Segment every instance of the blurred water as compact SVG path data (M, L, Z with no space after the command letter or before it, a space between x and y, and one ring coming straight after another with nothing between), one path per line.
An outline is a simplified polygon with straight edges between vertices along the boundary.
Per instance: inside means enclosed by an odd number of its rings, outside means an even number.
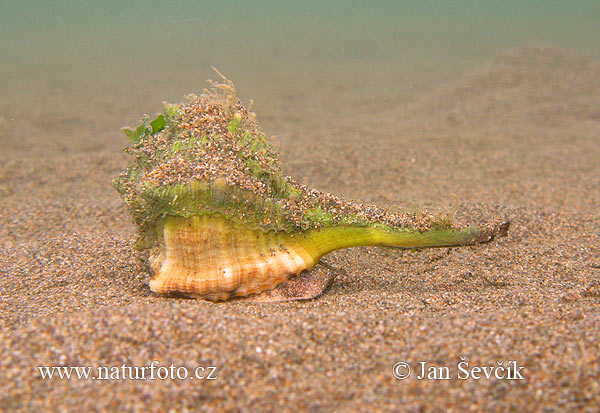
M3 119L52 113L62 106L77 106L86 111L102 110L107 122L122 114L124 119L157 109L161 99L177 100L182 94L200 90L214 65L236 82L241 95L256 97L258 110L285 100L293 101L300 90L307 91L306 107L331 106L332 102L318 103L321 88L339 88L339 107L329 109L334 113L357 104L357 99L388 99L394 104L451 79L475 64L509 48L524 44L548 44L579 52L596 59L600 58L600 2L596 0L562 1L557 0L463 1L434 0L422 1L349 1L345 0L296 2L276 1L117 1L87 2L63 0L47 1L17 1L1 0L0 5L0 112ZM112 101L119 110L107 108Z
M102 60L124 59L129 56L140 64L153 64L166 58L193 59L200 52L208 59L219 61L237 55L255 65L266 55L297 59L328 60L382 59L401 60L404 53L433 56L438 60L440 56L464 59L474 56L488 54L497 48L525 42L548 43L581 50L598 57L600 50L600 3L592 0L566 2L557 0L495 1L449 1L445 0L413 1L315 1L297 2L265 1L223 1L219 2L193 1L123 1L83 2L62 0L52 1L3 1L0 5L0 47L4 55L13 61L3 63L37 63L75 54L83 62Z

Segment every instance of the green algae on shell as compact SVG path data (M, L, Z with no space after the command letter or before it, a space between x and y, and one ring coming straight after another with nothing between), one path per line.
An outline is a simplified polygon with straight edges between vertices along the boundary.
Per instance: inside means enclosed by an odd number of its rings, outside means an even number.
M351 202L297 183L283 174L274 143L258 127L255 114L242 105L231 82L223 77L224 83L214 83L199 96L189 95L183 104L165 104L163 113L152 120L146 115L137 129L123 128L133 145L124 150L136 159L113 183L129 207L141 232L135 247L141 249L153 248L152 259L155 275L150 288L157 293L177 292L216 300L238 295L244 296L273 288L314 265L323 255L336 249L362 245L370 245L415 248L455 246L486 242L507 232L508 224L498 221L485 225L463 228L446 215L421 212L413 214L389 211L380 207Z

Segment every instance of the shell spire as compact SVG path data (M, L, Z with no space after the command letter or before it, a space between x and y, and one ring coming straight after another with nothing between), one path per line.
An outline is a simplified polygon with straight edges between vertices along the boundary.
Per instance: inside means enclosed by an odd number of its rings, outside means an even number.
M312 268L323 255L337 249L365 245L405 248L446 247L481 243L506 234L509 224L500 222L474 227L463 227L454 223L449 216L421 212L412 214L389 211L375 206L351 202L297 183L283 174L274 143L258 127L255 114L245 107L237 97L233 83L219 73L223 81L214 83L199 96L189 95L184 103L163 105L163 113L152 120L146 115L139 127L122 129L133 144L124 150L134 157L134 162L112 182L125 201L141 231L135 248L151 250L151 263L155 275L149 285L153 291L162 294L173 292L215 300L247 295L273 289L293 276Z

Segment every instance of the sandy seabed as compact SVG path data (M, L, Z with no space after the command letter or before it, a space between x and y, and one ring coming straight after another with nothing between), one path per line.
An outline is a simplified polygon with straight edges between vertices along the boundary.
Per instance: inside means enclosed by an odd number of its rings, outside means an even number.
M117 131L121 124L132 124L137 113L111 89L52 107L52 112L22 109L5 99L0 109L0 141L3 147L0 176L0 411L182 409L371 411L405 409L409 411L596 410L600 401L600 63L553 47L521 47L498 55L437 88L399 102L376 98L343 82L315 82L312 91L290 83L281 86L281 99L256 108L264 131L278 135L285 171L298 180L339 195L387 206L450 206L458 196L457 220L502 216L512 221L509 236L484 246L411 252L372 248L343 249L324 258L337 274L330 291L314 301L266 304L237 301L221 303L159 297L150 292L145 255L134 251L135 229L110 181L129 161L119 148L126 143ZM169 367L216 366L216 380L42 380L37 366L148 366L153 362ZM462 356L472 366L507 366L512 359L522 366L523 380L461 379L457 368ZM450 380L418 379L418 361L449 368ZM394 378L392 367L401 360L413 366L413 375L404 381ZM142 97L158 104L164 97L155 88ZM33 98L27 105L45 107ZM301 104L312 95L310 108Z

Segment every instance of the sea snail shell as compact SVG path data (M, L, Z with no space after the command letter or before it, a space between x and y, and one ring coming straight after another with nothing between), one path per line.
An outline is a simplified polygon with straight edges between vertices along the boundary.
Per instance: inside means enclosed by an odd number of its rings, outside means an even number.
M146 115L137 129L123 128L133 145L125 149L136 160L112 182L126 202L140 230L137 249L151 249L150 264L155 275L150 282L151 290L159 294L175 293L212 300L223 300L235 296L246 296L272 289L305 270L310 270L322 256L336 249L365 245L405 248L448 247L487 242L508 232L508 223L498 222L463 228L452 222L450 217L425 213L393 213L379 207L351 202L298 184L282 174L276 151L268 138L258 129L254 114L246 109L236 97L233 84L223 77L224 83L214 85L200 96L189 95L185 104L164 104L164 113L151 121Z

